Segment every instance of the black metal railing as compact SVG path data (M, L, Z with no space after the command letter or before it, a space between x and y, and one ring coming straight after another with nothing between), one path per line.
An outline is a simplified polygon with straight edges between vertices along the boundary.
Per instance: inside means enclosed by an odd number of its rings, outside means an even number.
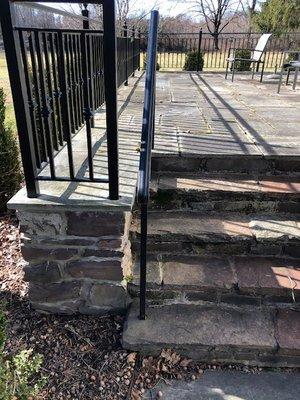
M103 21L99 21L103 26L103 30L89 30L88 9L83 10L83 29L36 28L14 26L14 2L10 0L1 0L1 23L15 111L28 197L37 197L39 193L38 181L46 180L108 183L110 199L118 199L119 195L117 99L117 87L127 82L129 78L139 66L140 39L133 29L128 36L117 37L115 22L115 4L113 0L97 1L103 8ZM94 126L94 114L105 102L106 106L107 165L108 177L94 177L92 130ZM86 145L88 173L86 177L77 174L74 164L73 137L84 126L86 130ZM61 176L56 165L56 154L66 145L68 155L66 160L68 173ZM45 165L49 165L49 174L46 170ZM46 3L51 0L41 0Z
M199 32L165 33L160 33L158 40L158 63L162 70L174 69L183 70L188 53L198 51L200 48L203 58L203 69L207 71L222 70L226 70L226 62L229 48L255 48L261 33L257 33L253 32L222 33L217 37L205 32L201 33L201 29ZM265 66L267 70L276 70L281 67L283 60L285 50L298 50L300 47L300 32L293 32L291 33L286 33L278 37L274 35L270 40L266 49ZM147 41L147 34L142 35L141 47L144 59L146 57Z
M130 76L134 76L134 72L140 68L140 34L137 35L135 29L128 29L126 23L121 31L121 36L119 36L117 40L118 68L118 82L119 86L123 84L128 85L128 79Z
M144 102L140 160L138 180L137 200L141 208L141 240L140 263L140 319L145 319L146 295L147 258L147 224L148 210L149 190L151 174L151 154L154 143L155 117L156 78L157 46L159 15L158 11L152 11L149 32L147 57L146 76Z

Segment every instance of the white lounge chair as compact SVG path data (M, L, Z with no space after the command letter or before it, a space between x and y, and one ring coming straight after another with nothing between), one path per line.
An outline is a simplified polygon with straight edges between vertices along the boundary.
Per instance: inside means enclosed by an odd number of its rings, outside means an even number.
M257 65L257 70L259 69L259 65L262 64L262 69L261 73L260 82L262 82L265 64L264 56L267 44L272 34L263 34L258 41L257 45L256 45L255 49L241 48L230 48L228 54L226 70L225 79L227 79L228 75L229 66L231 65L232 77L232 81L234 81L235 71L236 62L243 61L248 61L253 64L252 67L252 78L253 80L256 67ZM250 50L252 53L250 58L241 58L236 56L236 52L239 50Z

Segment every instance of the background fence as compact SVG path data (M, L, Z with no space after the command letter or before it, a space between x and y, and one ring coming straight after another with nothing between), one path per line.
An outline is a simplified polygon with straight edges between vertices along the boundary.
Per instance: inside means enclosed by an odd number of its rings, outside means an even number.
M223 33L219 35L218 40L210 34L206 33L201 34L199 33L165 33L159 35L158 48L158 62L161 69L171 69L183 70L187 54L193 51L198 51L199 45L203 54L204 62L204 70L208 71L213 70L225 70L226 66L226 61L230 47L249 48L254 48L256 45L261 33ZM283 61L283 51L288 49L291 50L300 50L300 32L298 33L287 33L278 37L273 36L268 44L266 54L266 68L268 71L279 69ZM146 46L147 38L143 35L141 46L144 60L146 54Z

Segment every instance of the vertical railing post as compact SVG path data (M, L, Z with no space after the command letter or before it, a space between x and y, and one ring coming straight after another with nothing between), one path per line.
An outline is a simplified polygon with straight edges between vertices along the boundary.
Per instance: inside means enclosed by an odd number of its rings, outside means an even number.
M88 5L87 3L83 3L84 10L83 8L82 11L82 16L86 18L83 21L83 29L90 29L89 22L89 10L87 9Z
M138 40L139 45L138 58L138 71L142 70L141 69L141 31L139 28L138 32L138 36L139 42Z
M126 57L125 64L125 76L126 74L125 86L128 86L128 77L129 79L128 72L128 27L126 21L123 28L124 36L124 37L126 41L125 50L125 59Z
M202 40L203 34L202 27L199 32L198 46L197 63L197 72L200 72L201 66L200 68L201 58L201 54Z
M140 259L140 305L139 320L146 320L146 302L147 280L147 242L148 220L148 203L141 203L141 214L140 218L141 224L141 236Z
M132 72L133 70L132 77L136 76L135 75L135 27L133 27L132 30Z
M139 318L144 321L146 317L146 303L147 281L147 227L149 192L151 172L151 151L154 141L155 107L156 85L157 46L159 15L158 11L152 11L150 24L147 57L147 64L146 71L144 100L143 117L141 145L141 152L139 168L137 195L137 200L141 206L141 214L140 219L141 223L140 234L141 238L140 249L140 307Z
M116 200L119 198L119 194L118 139L118 115L117 92L117 61L116 57L117 53L116 42L116 29L115 18L116 14L114 1L109 2L105 1L103 4L103 26L104 30L103 41L104 65L104 79L105 91L106 113L107 148L108 156L109 193L110 200Z
M90 89L89 91L91 109L95 110L94 87L94 74L93 67L92 62L93 64L92 51L92 41L90 36L88 34L87 39L87 56L89 60L88 68L89 80ZM87 3L83 3L82 16L86 18L83 21L83 29L89 30L90 28L89 14L89 10L87 9L88 5ZM91 119L91 126L93 129L95 125L94 120L94 116L92 116Z
M93 114L90 93L90 88L89 81L90 83L89 68L89 53L88 48L89 36L82 32L81 37L81 58L82 64L83 86L83 96L84 108L83 113L86 127L87 143L88 157L89 173L89 177L91 181L94 179L93 161L92 140L92 133L91 131Z
M25 76L22 64L20 44L18 38L18 32L14 31L14 21L15 23L13 4L8 0L1 0L1 8L0 17L5 51L15 111L17 127L20 145L21 154L28 197L33 198L39 196L39 187L37 179L37 174L35 153L32 128L30 117L30 113L26 87Z

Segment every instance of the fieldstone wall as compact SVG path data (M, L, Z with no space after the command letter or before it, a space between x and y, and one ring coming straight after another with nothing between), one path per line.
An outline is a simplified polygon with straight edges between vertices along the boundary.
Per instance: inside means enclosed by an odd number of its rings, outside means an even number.
M96 314L125 311L129 301L126 288L126 282L131 274L131 251L128 236L131 214L130 212L82 212L78 211L42 212L33 210L18 212L22 237L22 253L28 264L25 268L25 278L29 283L29 298L34 308L40 311L58 313L73 313Z

